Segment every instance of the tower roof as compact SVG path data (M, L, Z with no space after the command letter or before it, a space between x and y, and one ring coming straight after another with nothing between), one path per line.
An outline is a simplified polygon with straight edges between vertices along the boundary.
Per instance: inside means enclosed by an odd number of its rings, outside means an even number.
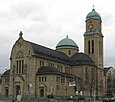
M66 36L66 38L63 39L57 44L56 49L65 48L70 48L77 49L78 51L78 46L72 39L68 38L68 36Z
M94 8L93 7L92 11L87 14L86 19L86 20L93 19L101 20L101 16L96 12Z

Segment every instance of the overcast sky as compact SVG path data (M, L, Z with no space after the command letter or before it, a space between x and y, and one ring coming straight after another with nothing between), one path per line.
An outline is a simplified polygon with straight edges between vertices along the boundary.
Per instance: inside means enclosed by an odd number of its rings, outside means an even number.
M95 10L101 15L102 21L102 32L104 36L104 65L107 66L115 66L115 54L114 56L115 50L115 1L113 0L0 0L0 52L0 72L4 72L7 69L9 69L9 60L11 49L16 40L19 38L19 32L22 31L23 33L23 38L30 41L50 48L55 49L55 47L60 40L66 37L66 35L67 35L76 42L79 47L80 52L84 52L84 39L83 35L85 31L85 20L88 13L92 10L92 6L95 5Z

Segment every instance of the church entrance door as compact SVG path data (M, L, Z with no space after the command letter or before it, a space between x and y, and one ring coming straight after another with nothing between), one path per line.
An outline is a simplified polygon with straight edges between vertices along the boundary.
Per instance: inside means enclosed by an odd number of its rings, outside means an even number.
M20 85L16 85L16 96L19 95L20 95Z
M6 97L8 97L9 89L7 88L5 89L6 93Z
M40 90L40 97L44 97L44 87L41 87Z

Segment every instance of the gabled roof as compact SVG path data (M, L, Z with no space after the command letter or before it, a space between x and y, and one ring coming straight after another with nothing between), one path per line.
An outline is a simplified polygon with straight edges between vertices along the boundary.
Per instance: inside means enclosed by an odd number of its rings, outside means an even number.
M57 51L43 46L30 42L29 43L32 47L35 54L35 56L36 56L46 59L52 60L57 62L61 62L67 64L72 64L70 62L70 58L66 55L64 53L60 52Z
M104 75L106 75L109 70L110 69L114 67L104 67Z

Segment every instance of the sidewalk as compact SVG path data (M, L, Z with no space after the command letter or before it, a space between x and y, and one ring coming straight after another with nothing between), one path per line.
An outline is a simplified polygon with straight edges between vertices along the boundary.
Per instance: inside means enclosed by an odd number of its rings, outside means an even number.
M11 102L11 100L5 100L7 101L0 100L0 102Z

